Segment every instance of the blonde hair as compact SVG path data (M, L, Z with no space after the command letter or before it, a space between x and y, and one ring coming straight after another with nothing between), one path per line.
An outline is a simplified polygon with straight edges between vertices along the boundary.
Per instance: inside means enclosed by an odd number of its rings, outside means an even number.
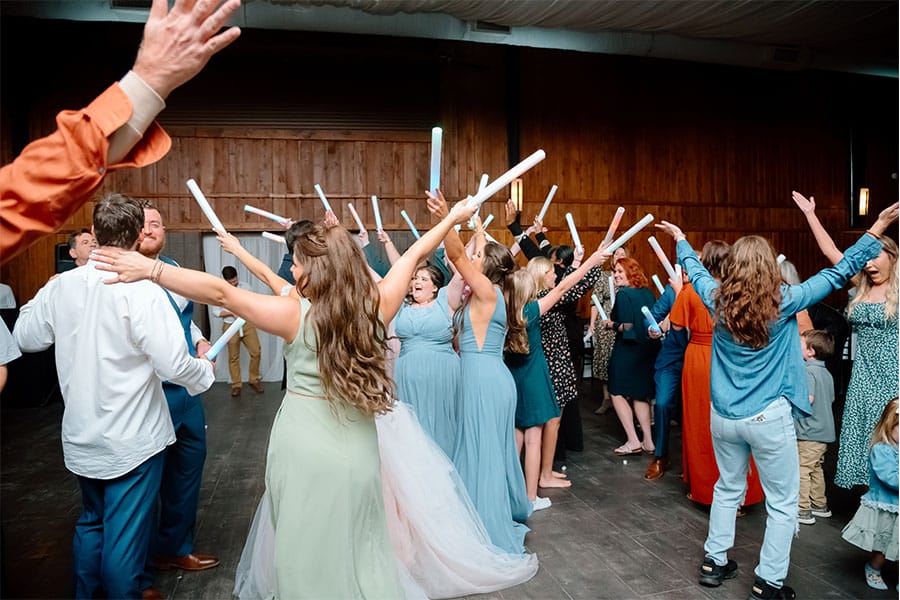
M533 276L538 290L548 289L545 283L545 275L550 271L555 271L553 263L547 258L542 256L531 258L526 267L527 271Z
M523 311L526 304L535 300L537 293L537 282L528 269L519 269L512 274L512 289L509 294L508 309L508 321L514 320L521 322L525 334L524 338L511 339L508 335L505 350L525 355L530 352L530 346L527 335L527 322L524 316Z
M885 320L893 320L897 317L898 305L898 275L897 271L898 263L898 246L891 238L884 236L876 236L882 244L882 251L886 253L890 260L889 278L884 309ZM866 297L873 286L871 278L864 269L856 278L856 294L848 305L848 317L856 306Z
M893 440L893 431L900 421L900 415L898 415L898 397L895 397L887 403L877 424L874 429L870 445L870 450L877 444L882 443L897 446L897 442Z
M737 240L722 264L723 281L715 292L715 317L738 342L756 349L764 347L769 341L769 324L777 319L780 311L782 276L773 251L768 241L760 236L746 236Z
M368 416L390 412L393 404L393 383L386 373L386 329L380 317L380 294L368 271L364 256L350 234L341 226L316 225L294 238L294 257L303 269L296 286L299 293L311 301L307 316L313 326L320 378L327 398L334 410L336 403L346 402Z

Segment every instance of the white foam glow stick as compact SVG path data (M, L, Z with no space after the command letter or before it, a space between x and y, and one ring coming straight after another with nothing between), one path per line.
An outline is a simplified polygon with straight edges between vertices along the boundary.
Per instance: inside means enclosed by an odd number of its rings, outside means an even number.
M574 245L577 248L583 249L577 230L575 226L573 218L571 213L566 213L565 217L569 227L571 235L573 239Z
M224 227L194 179L190 179L185 183L205 215L214 229L225 231Z
M494 216L492 213L488 215L488 217L483 221L482 228L486 230L489 225L494 219Z
M461 231L461 224L456 224L454 227L454 228L457 233Z
M406 222L414 236L417 240L421 237L418 231L409 216L405 210L401 210L401 216Z
M489 179L489 177L487 173L483 173L480 180L478 190L478 192L480 192L487 186Z
M620 223L625 211L624 207L619 206L615 213L606 235L603 241L603 244L608 244L612 241L616 231Z
M609 319L603 308L601 303L596 294L592 294L591 297L592 302L597 309L600 317L605 321Z
M220 338L215 341L206 353L207 359L211 361L217 356L226 345L230 339L234 337L246 323L246 320L242 318L236 318L235 320L223 334Z
M244 205L244 211L258 215L269 219L279 223L279 224L286 225L290 223L290 219L275 214L249 205Z
M646 306L642 306L641 311L649 323L650 328L658 333L662 333L660 326L652 315L650 311Z
M282 235L278 235L267 231L260 233L262 237L275 242L279 242L282 244L286 245L287 243L285 239Z
M660 294L661 295L665 292L664 287L661 282L659 278L656 274L652 274L651 278L654 283Z
M616 290L614 280L614 276L609 276L608 281L609 290L610 296L610 301L612 307L615 303Z
M358 213L352 203L348 203L348 208L358 227L360 232L365 231L365 227L362 222Z
M319 196L322 203L326 211L326 212L333 210L329 203L320 185L315 183L314 188Z
M673 267L658 242L654 236L649 236L648 241L670 278L675 278L675 272Z
M780 265L786 260L786 256L782 254L779 254L776 259L777 264Z
M539 214L537 218L539 221L543 221L550 204L558 188L558 186L554 184L551 188Z
M653 214L648 214L623 234L606 248L606 251L612 254L617 249L627 243L630 239L651 222L653 221Z
M440 173L441 157L442 135L442 130L439 126L432 129L431 155L430 172L430 180L429 189L433 194L440 186Z
M677 282L683 280L683 276L682 267L680 264L676 263L674 266L676 277L675 281Z
M382 225L382 221L380 212L378 202L377 196L373 195L372 194L371 199L372 204L376 225L376 232L383 232Z
M468 203L470 207L477 207L500 190L508 186L512 180L517 178L547 157L543 150L538 150L505 173L489 184L482 190L476 193L476 195L468 198Z

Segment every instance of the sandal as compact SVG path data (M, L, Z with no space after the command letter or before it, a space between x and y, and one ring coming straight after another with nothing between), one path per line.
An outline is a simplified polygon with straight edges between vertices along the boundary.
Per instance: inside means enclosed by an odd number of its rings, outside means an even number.
M626 443L619 447L613 450L614 454L620 456L635 455L643 453L643 449L640 445L635 449L629 447Z

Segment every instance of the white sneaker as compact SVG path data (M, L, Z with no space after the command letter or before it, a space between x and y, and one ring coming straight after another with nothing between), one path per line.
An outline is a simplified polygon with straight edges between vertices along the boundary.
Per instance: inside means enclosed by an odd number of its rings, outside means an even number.
M533 507L533 511L537 511L548 508L553 504L549 498L536 497L535 501L532 501Z

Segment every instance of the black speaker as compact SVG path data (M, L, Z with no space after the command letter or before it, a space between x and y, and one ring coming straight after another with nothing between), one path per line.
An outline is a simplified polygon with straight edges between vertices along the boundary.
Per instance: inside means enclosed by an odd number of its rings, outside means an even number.
M68 243L58 243L55 248L55 273L61 273L75 268L75 263L69 254L69 247Z

